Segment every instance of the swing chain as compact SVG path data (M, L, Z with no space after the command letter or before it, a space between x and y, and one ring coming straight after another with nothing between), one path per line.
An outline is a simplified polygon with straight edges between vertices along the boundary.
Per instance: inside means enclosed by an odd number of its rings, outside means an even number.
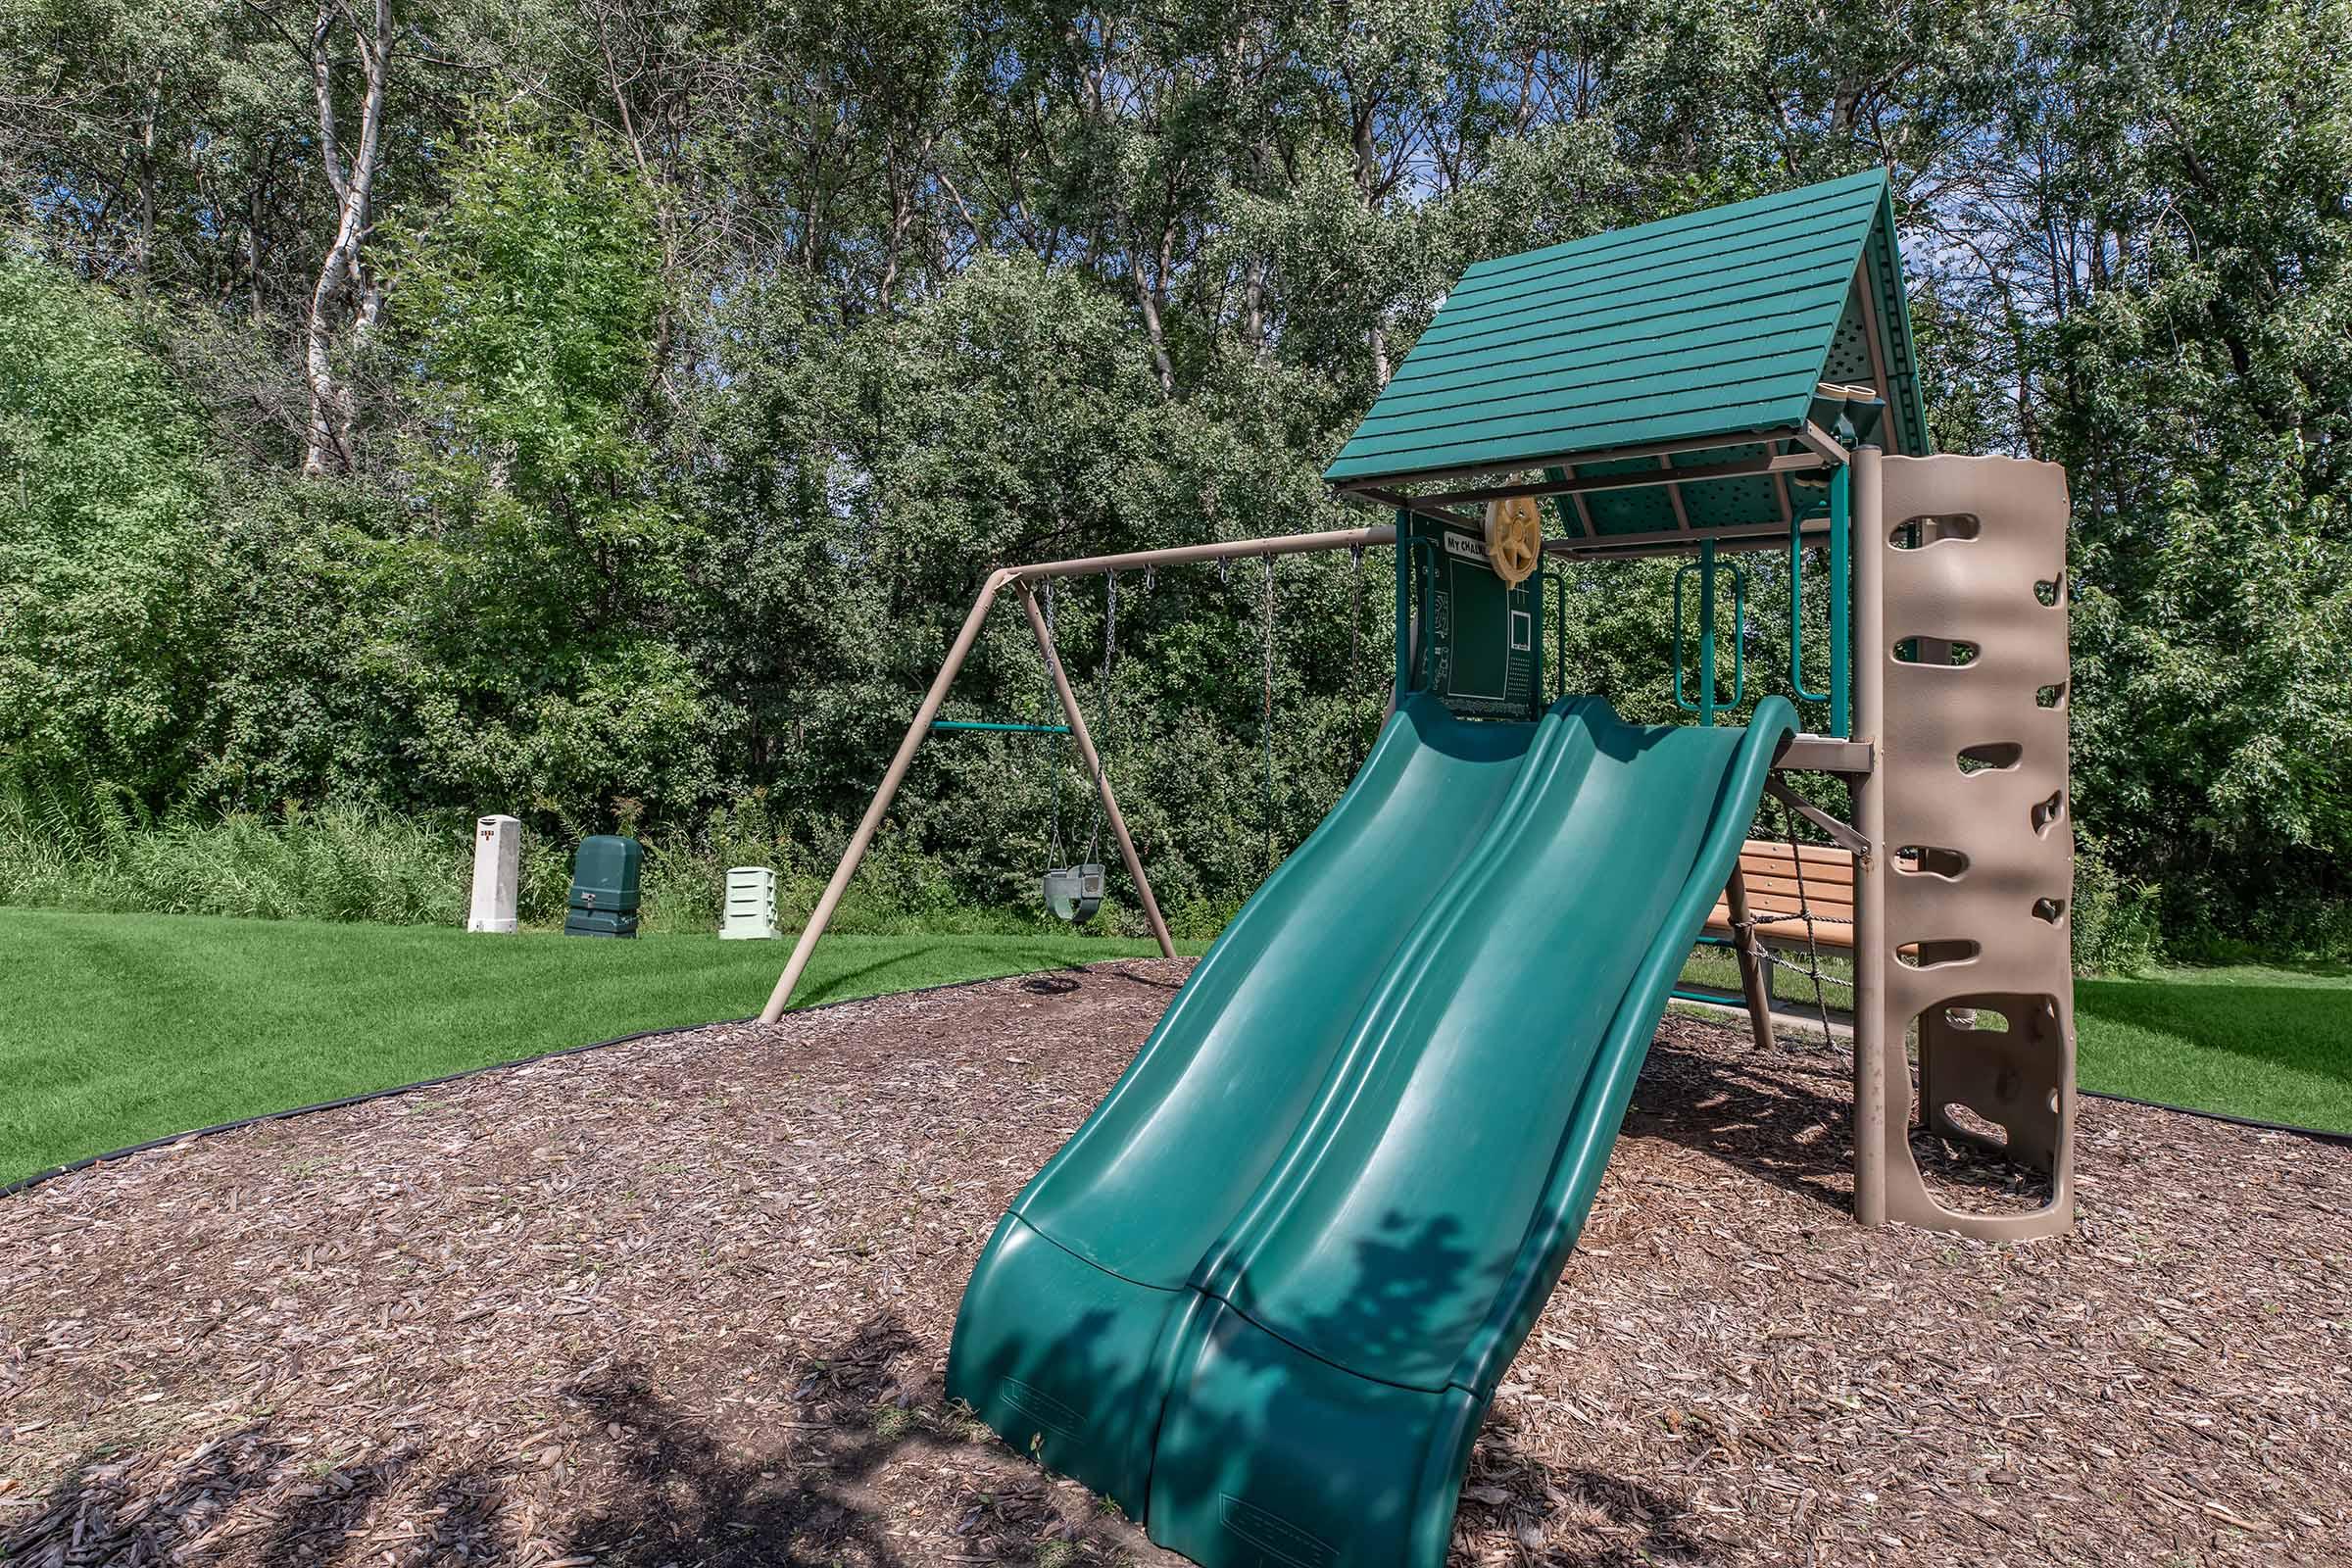
M1049 860L1056 866L1066 863L1063 841L1060 833L1058 808L1061 768L1052 760L1057 748L1045 748L1040 751L1049 759L1046 770L1049 800ZM1045 585L1044 616L1048 635L1048 648L1042 652L1041 666L1044 685L1040 718L1050 721L1055 703L1051 664L1055 629L1055 583L1050 578Z
M1274 867L1274 823L1275 811L1272 720L1274 655L1275 583L1274 558L1270 553L1262 558L1264 569L1264 598L1262 651L1261 737L1264 760L1263 831L1265 862L1269 875Z
M1102 823L1102 797L1108 750L1115 730L1115 705L1112 685L1117 624L1117 572L1105 571L1105 621L1102 658L1099 673L1099 704L1102 713L1102 735L1096 746L1096 763L1090 807L1086 863L1097 862Z
M1363 548L1358 545L1350 547L1351 575L1350 637L1348 670L1351 676L1357 665L1360 653L1360 618L1362 584Z
M1363 547L1359 545L1350 548L1352 575L1349 623L1350 643L1343 689L1351 688L1361 664L1361 620L1363 590ZM1347 744L1346 731L1343 729L1341 761L1343 778L1352 773L1354 767L1353 748ZM1366 681L1366 698L1376 698L1377 683Z

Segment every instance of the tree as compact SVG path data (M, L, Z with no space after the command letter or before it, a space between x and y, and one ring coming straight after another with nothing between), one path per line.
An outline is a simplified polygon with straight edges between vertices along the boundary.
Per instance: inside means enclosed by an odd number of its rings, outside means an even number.
M1981 237L1989 293L2009 339L2019 445L2067 465L2075 493L2076 678L2072 690L2081 817L2127 874L2165 884L2175 930L2290 928L2315 900L2341 899L2352 859L2352 792L2333 763L2352 732L2352 690L2340 675L2352 647L2345 449L2352 414L2352 6L2295 0L2191 7L2125 0L2053 20L2035 40L2041 89L2014 106L1994 157L2014 173L1990 179L1961 221Z
M646 196L608 147L520 119L490 118L462 146L448 149L452 198L428 232L405 232L395 267L403 303L400 351L416 365L409 468L416 518L380 549L377 591L401 612L387 618L369 660L411 715L410 751L428 782L485 801L532 802L591 813L622 794L656 804L691 804L710 790L707 710L700 679L671 640L690 593L684 559L694 537L653 461L650 344L662 308Z
M193 762L182 741L182 717L199 699L212 634L206 574L216 480L203 460L199 423L175 398L127 309L101 290L37 262L0 254L0 760L14 778L123 796L156 809L174 800Z
M2058 459L2075 482L2077 824L2126 880L2162 879L2174 923L2313 943L2347 888L2345 510L2351 353L2352 0L2090 0L2067 9L1915 0L1866 13L1799 0L1570 0L967 7L937 0L212 0L159 9L111 0L0 0L0 220L16 243L126 306L72 356L129 354L147 380L42 381L44 398L164 397L172 419L123 432L122 471L52 428L29 474L92 466L92 514L150 519L115 561L75 501L19 505L39 604L138 563L201 562L218 581L184 593L159 568L133 597L180 630L170 659L113 646L128 693L169 677L185 721L143 729L142 791L210 804L329 789L440 808L540 801L583 820L637 798L657 825L760 787L812 850L850 813L985 567L1002 560L1336 522L1318 471L1414 342L1459 269L1477 259L1875 166L1892 172L1932 423L1945 447ZM1118 679L1143 829L1172 854L1171 882L1207 919L1254 881L1260 856L1193 824L1260 813L1260 579L1172 573L1122 614L1138 656ZM1389 601L1339 561L1279 569L1277 795L1286 838L1337 793L1368 720L1361 655ZM927 758L940 805L907 808L901 830L957 860L971 896L1015 897L1045 798L1035 757L978 742ZM1664 719L1666 579L1624 564L1582 579L1567 612L1575 680ZM96 678L39 688L52 761L110 730ZM1030 701L1022 628L1011 624L963 688L975 705ZM1060 604L1072 649L1100 649L1102 606L1074 589ZM1787 590L1755 562L1758 605Z

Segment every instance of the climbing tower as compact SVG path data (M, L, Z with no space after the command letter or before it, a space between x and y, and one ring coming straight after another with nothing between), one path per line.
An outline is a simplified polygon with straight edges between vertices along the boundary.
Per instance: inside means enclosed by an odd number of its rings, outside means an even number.
M2072 1222L2075 1053L2069 916L2073 872L2069 778L2065 472L2055 465L2003 458L1886 457L1865 446L1854 459L1859 645L1856 728L1874 743L1874 768L1857 778L1858 828L1870 847L1857 870L1856 1079L1857 1212L1866 1225L1892 1219L1988 1237L2026 1237L2063 1230ZM2049 1173L2050 1200L2035 1211L1996 1213L1947 1205L1928 1192L1908 1136L1914 1124Z

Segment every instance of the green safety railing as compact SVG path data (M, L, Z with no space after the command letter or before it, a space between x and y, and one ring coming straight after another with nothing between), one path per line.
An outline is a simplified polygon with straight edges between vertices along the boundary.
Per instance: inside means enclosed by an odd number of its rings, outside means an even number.
M1849 623L1850 486L1850 464L1840 464L1832 476L1830 561L1831 581L1829 630L1832 660L1831 688L1831 733L1838 737L1850 736L1851 658Z
M1737 562L1719 561L1715 539L1701 540L1698 561L1686 563L1675 573L1673 595L1674 642L1674 700L1679 708L1696 713L1702 726L1712 726L1716 713L1737 709L1744 698L1744 664L1746 574ZM1716 606L1716 579L1718 567L1728 567L1733 577L1735 608L1735 690L1729 702L1717 702ZM1694 572L1699 578L1696 699L1685 694L1684 628L1685 580Z
M1832 700L1830 691L1812 691L1805 686L1803 678L1803 632L1802 615L1804 569L1803 564L1802 518L1792 516L1789 526L1789 636L1788 680L1791 699L1800 702L1826 703Z
M1399 701L1411 691L1434 685L1435 650L1436 640L1430 628L1434 619L1434 575L1439 549L1435 541L1412 531L1412 514L1399 508L1396 520L1397 548L1396 604L1396 690ZM1421 637L1419 682L1416 686L1412 657L1407 653L1415 582L1419 586ZM1413 564L1426 551L1430 564L1417 570ZM1408 549L1413 561L1404 559Z
M1842 738L1850 735L1849 559L1850 555L1850 467L1841 464L1830 479L1829 571L1830 575L1829 632L1831 666L1828 690L1810 691L1803 682L1803 563L1802 518L1791 518L1789 530L1789 650L1788 678L1791 696L1798 701L1830 704L1829 733Z
M1553 634L1555 674L1550 701L1557 703L1565 694L1565 648L1567 637L1567 583L1564 573L1555 568L1544 571L1542 580L1556 590L1555 599L1557 613ZM1540 586L1538 609L1540 618L1543 609L1543 592ZM1541 664L1541 648L1538 649L1537 672L1540 678Z
M1707 726L1744 703L1747 574L1738 562L1720 558L1715 539L1699 539L1697 560L1681 565L1673 582L1675 703ZM1788 685L1794 700L1830 705L1827 732L1842 739L1851 735L1851 478L1849 466L1839 465L1829 478L1829 679L1825 691L1805 686L1805 631L1803 621L1803 518L1791 517L1788 536L1790 570ZM1399 547L1411 557L1399 560L1396 595L1399 625L1413 625L1417 592L1419 626L1428 628L1434 612L1433 576L1439 551L1434 539L1410 534L1410 513L1398 512ZM1564 693L1568 584L1563 574L1548 568L1541 574L1551 586L1548 606L1540 582L1536 609L1540 627L1548 618L1553 640L1553 701ZM1719 696L1718 580L1722 571L1731 573L1734 603L1733 691L1728 699ZM1400 693L1428 686L1434 679L1435 639L1424 632L1417 659L1408 654L1409 638L1400 635L1396 654L1396 686ZM1695 669L1688 660L1685 601L1688 581L1694 574L1699 579ZM1535 710L1542 710L1542 651L1539 639Z

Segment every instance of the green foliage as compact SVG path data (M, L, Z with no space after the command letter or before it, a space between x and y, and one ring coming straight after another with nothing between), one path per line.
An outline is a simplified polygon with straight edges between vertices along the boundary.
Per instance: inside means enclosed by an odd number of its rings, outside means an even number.
M56 781L160 803L181 787L189 767L180 728L209 672L204 651L215 627L205 582L213 541L215 485L202 457L200 427L176 399L129 310L107 293L18 255L0 252L0 775Z
M2016 377L2009 438L2067 465L2075 495L2073 721L2079 820L2127 882L2161 886L2164 926L2177 945L2204 947L2226 934L2297 949L2329 928L2352 867L2352 790L2338 761L2352 741L2352 561L2343 535L2352 416L2352 9L2335 0L2239 3L2185 11L2124 0L2041 21L2028 37L2049 84L2021 104L2000 154L2037 176L2034 200L1995 235L1993 286L1976 290L1983 389Z
M319 68L349 165L365 80L348 17L308 56L310 15L277 6L0 0L0 775L180 824L407 817L441 825L514 809L550 845L627 821L647 838L662 907L703 919L729 857L776 864L807 901L988 569L1010 561L1345 524L1317 475L1467 261L1878 165L1892 170L1931 418L1941 446L2061 461L2073 484L2075 820L2090 852L2075 915L2085 964L2128 969L2151 952L2342 951L2352 880L2352 566L2344 532L2352 489L2352 0L2097 0L2068 9L1911 0L1889 12L1740 3L1497 7L1447 0L1185 14L1116 4L1076 14L799 0L650 11L447 4L399 19L373 208L357 262L329 255L341 209L318 160ZM1393 579L1386 556L1282 562L1269 680L1258 563L1124 581L1105 750L1173 921L1210 931L1337 797L1379 717ZM1083 849L1085 786L1064 749L974 735L924 748L852 917L880 925L1033 908L1039 870ZM1567 679L1642 719L1671 719L1667 567L1615 563L1570 574ZM1009 606L988 627L949 710L967 716L1042 713L1038 654ZM301 478L315 340L350 401L356 472ZM1752 557L1751 690L1778 690L1786 667L1786 567ZM1100 585L1069 583L1055 605L1063 648L1093 706L1105 644Z
M2164 955L2159 884L2143 874L2134 877L2118 870L2097 841L2078 834L2075 895L2070 909L2074 962L2080 974L2132 976L2151 971Z
M157 820L116 797L83 795L54 785L19 784L0 789L0 906L96 912L174 914L445 926L462 920L469 899L472 848L471 821L443 814L416 815L351 804L219 813L185 809ZM821 857L797 843L759 795L645 840L643 930L705 934L717 928L729 866L765 864L779 870L778 921L788 930L806 921L832 868L838 838ZM968 868L915 847L903 832L878 839L863 874L837 911L832 929L851 935L987 935L1066 931L1037 906L1032 884L1003 906L970 902ZM518 884L518 914L526 928L556 929L564 918L576 826L524 833ZM1094 928L1096 934L1149 935L1140 916L1113 900ZM1221 918L1184 933L1213 937Z
M416 924L447 922L464 905L466 865L464 840L415 821L335 806L270 818L242 812L204 822L181 816L160 822L141 821L106 798L75 800L21 788L0 795L0 904L132 912L188 913Z
M663 308L643 194L599 144L491 118L451 154L451 197L428 229L404 237L395 267L404 323L394 351L414 357L418 419L412 463L416 517L376 545L369 596L404 612L377 622L360 665L406 719L404 749L428 785L579 813L598 811L622 796L663 807L685 806L709 791L710 710L697 669L669 634L695 602L687 567L697 537L657 471L648 426L655 330Z

